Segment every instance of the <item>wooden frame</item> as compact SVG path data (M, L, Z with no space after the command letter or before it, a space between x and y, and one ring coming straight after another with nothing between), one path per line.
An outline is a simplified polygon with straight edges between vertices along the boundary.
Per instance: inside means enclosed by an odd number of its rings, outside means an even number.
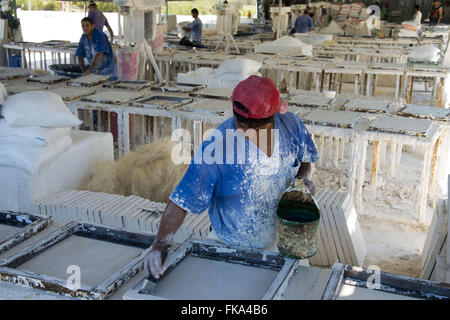
M109 83L103 84L104 89L105 88L118 89L122 89L134 91L138 91L145 88L150 88L154 83L153 81L139 80L135 81L127 80L118 80Z
M261 300L269 300L273 298L285 278L296 262L296 260L286 258L275 252L241 248L233 248L217 242L209 240L201 241L192 241L188 240L177 248L177 249L168 255L166 263L167 267L164 273L157 283L163 280L181 261L188 256L200 257L213 260L217 260L244 265L271 269L279 271L279 273ZM141 290L144 279L138 285L131 289L124 295L124 299L128 299L133 300L137 299L146 300L157 300L165 298L143 293ZM154 281L153 284L158 285Z
M0 262L0 280L29 287L73 297L84 299L104 299L139 272L143 266L143 259L150 249L155 237L146 234L130 232L120 229L116 229L94 224L71 222L58 230L19 253ZM92 287L81 284L81 288L77 289L70 288L64 280L50 276L38 274L31 272L19 269L21 265L58 243L66 239L72 235L80 235L84 237L143 248L144 250L139 256L132 260L125 266L102 283L94 287Z
M450 299L450 286L430 281L380 271L380 289L374 288L373 290L415 298L429 300L446 300ZM338 296L341 289L344 284L362 288L366 288L367 281L374 273L366 269L341 264L336 262L333 266L331 274L326 288L322 296L322 300L335 300Z
M130 105L136 107L148 108L161 109L166 110L176 108L190 103L194 100L189 97L182 97L174 95L167 95L163 93L161 94L154 94L138 99ZM161 104L152 102L152 100L167 100L169 104Z
M15 226L24 227L23 229L15 233L8 236L4 239L0 239L0 254L6 251L12 247L24 241L44 229L49 225L52 220L50 217L48 217L33 215L20 213L4 212L0 212L0 224L6 224Z

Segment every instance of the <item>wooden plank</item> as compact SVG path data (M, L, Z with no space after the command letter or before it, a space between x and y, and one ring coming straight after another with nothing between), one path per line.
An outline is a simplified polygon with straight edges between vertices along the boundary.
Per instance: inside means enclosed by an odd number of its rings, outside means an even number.
M354 265L361 266L363 265L367 252L365 242L360 225L358 220L358 216L353 203L351 196L347 193L342 205L344 218L345 218L345 223L350 249L352 250L354 259L355 261Z
M14 256L10 257L0 264L0 279L14 283L20 283L30 287L41 289L75 297L79 297L85 299L103 299L109 295L140 271L143 265L142 262L145 256L149 251L155 237L147 234L130 232L123 230L106 227L101 225L71 222L40 241L25 249ZM117 272L102 283L95 287L91 287L83 285L78 289L68 288L65 280L45 275L35 274L35 273L13 268L19 268L24 263L53 246L57 243L63 241L71 235L78 235L89 238L102 241L106 241L145 249L139 256L128 263Z
M327 237L327 255L333 259L329 261L332 263L339 260L340 252L341 252L336 243L334 235L334 231L332 227L332 221L330 218L330 211L328 205L329 199L336 195L332 192L327 189L327 193L324 197L322 201L322 206L321 211L324 224L323 224Z
M330 277L327 284L322 297L322 300L335 300L340 291L343 282L345 265L342 264L336 261L333 265Z
M439 200L436 208L434 211L429 229L425 241L421 254L421 268L424 269L429 256L432 245L434 244L441 228L444 219L444 215L440 214L442 211L443 201Z
M25 219L30 219L28 224L20 231L9 236L4 239L1 239L0 246L0 255L16 245L22 242L46 228L51 223L52 219L49 217L43 217L32 215L9 213L4 213L0 212L0 223L6 219L10 220L14 220L20 223L27 223Z
M337 192L333 191L328 199L327 203L325 205L326 209L328 213L328 216L327 216L330 227L331 232L331 236L334 241L337 253L337 257L338 261L343 262L343 260L346 260L345 248L340 238L336 223L334 219L334 215L333 210L335 210L333 206L334 199L338 196Z
M325 233L323 229L323 220L322 216L320 219L319 230L319 248L316 254L308 259L310 264L322 266L327 265L328 261L328 258L326 252L327 251L324 240ZM315 198L320 207L321 200L325 192L322 188L316 194Z
M448 229L448 217L447 213L444 217L443 223L439 229L439 232L436 238L436 241L432 243L431 250L426 263L421 277L424 279L430 279L431 274L436 263L436 257L441 250L444 244L447 237Z
M296 260L292 259L286 259L286 261L283 266L281 270L276 277L269 288L264 295L262 299L263 300L272 300L283 282L288 274L294 266L296 262Z
M326 286L331 275L331 269L323 269L311 267L305 267L298 265L291 269L291 270L282 284L274 297L274 300L320 300L324 293Z
M341 206L342 206L342 202L345 196L345 193L339 192L336 191L336 196L331 204L330 209L331 207L332 218L336 227L336 234L342 246L344 256L338 261L348 264L352 264L355 262L352 258L352 255L350 251L350 247L348 242L348 238L346 229L348 229L344 225L343 216Z

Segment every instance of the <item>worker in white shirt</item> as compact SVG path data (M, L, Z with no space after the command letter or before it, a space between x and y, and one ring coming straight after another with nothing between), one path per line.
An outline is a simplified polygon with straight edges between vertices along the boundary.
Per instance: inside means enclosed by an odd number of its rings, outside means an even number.
M420 28L421 24L422 16L422 14L420 10L420 6L419 5L415 5L414 8L414 13L413 20L416 25Z

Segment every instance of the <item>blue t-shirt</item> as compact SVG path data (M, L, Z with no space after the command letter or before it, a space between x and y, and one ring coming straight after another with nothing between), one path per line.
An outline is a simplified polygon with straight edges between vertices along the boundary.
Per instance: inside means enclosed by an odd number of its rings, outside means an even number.
M78 47L75 54L77 57L86 58L91 65L97 53L103 52L103 57L101 65L94 70L93 69L93 73L101 75L107 75L111 76L111 80L114 80L117 76L116 64L111 45L105 33L96 29L94 29L91 40L90 42L87 37L84 33L80 39Z
M305 14L303 14L297 18L294 25L295 27L295 32L298 33L307 33L309 29L313 27L313 19L309 16Z
M274 243L276 232L276 209L284 191L292 184L302 162L315 162L318 158L318 153L310 134L299 117L291 113L281 114L274 115L274 143L272 155L268 157L251 141L245 138L241 131L236 130L235 120L233 116L221 124L202 144L196 151L187 172L169 198L180 207L195 214L199 214L208 209L212 226L220 240L232 246L243 246L257 248L263 248Z
M188 27L192 29L190 32L190 37L192 41L193 42L199 44L201 43L202 28L202 24L201 20L197 17L194 21L189 24Z

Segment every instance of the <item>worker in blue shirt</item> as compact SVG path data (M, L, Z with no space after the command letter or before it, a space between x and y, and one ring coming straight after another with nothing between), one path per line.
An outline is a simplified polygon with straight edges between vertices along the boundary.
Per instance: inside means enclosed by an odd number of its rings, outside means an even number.
M116 64L111 45L105 33L96 29L93 21L90 17L86 17L81 20L83 34L80 39L78 47L75 54L78 58L78 62L83 73L84 76L92 73L100 75L106 75L110 76L110 80L117 80ZM88 60L88 65L85 65L84 57Z
M218 126L196 151L184 176L173 192L160 222L159 231L150 251L144 260L144 268L147 274L151 274L158 279L164 272L162 256L173 236L181 225L187 213L200 214L209 208L209 215L212 226L211 233L215 233L216 239L230 246L256 248L267 248L275 243L276 233L276 209L283 193L294 181L294 177L301 177L311 192L315 192L314 184L309 179L312 163L318 159L318 153L311 136L299 117L287 111L287 103L280 99L280 93L271 79L255 76L251 76L236 86L232 95L233 116Z
M313 20L310 16L308 11L305 10L304 14L298 17L295 22L294 25L295 29L295 33L306 33L312 29L314 24L313 25Z
M194 46L200 46L201 44L202 28L202 21L198 18L199 13L197 9L193 8L191 11L192 16L195 20L185 27L183 27L183 30L190 32L190 37L192 42Z

